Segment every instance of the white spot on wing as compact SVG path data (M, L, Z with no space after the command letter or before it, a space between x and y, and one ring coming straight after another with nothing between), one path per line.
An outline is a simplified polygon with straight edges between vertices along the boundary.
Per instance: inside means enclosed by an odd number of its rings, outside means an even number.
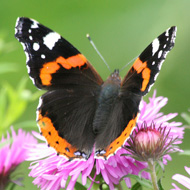
M153 55L158 51L160 43L159 42L158 38L156 38L152 43L152 55Z
M162 52L164 51L160 50L158 54L158 58L160 58L162 56Z
M20 19L19 16L16 21L16 23L15 27L16 25L15 30L15 34L19 33L18 32L18 28L17 30L18 23Z
M26 64L29 60L29 56L28 52L25 51L26 59Z
M174 43L175 43L175 39L177 30L177 27L175 27L174 32L173 32L171 41Z
M40 96L39 101L37 108L38 109L41 107L42 103L43 102L41 97Z
M16 26L17 26L20 19L20 17L18 17L16 21Z
M148 93L150 90L154 84L154 83L150 85L149 84Z
M29 76L32 81L32 82L35 86L35 82L34 78L33 78L30 76Z
M77 151L75 152L74 153L75 156L80 156L82 154L78 151Z
M51 50L52 50L55 44L61 37L58 33L54 32L52 32L48 34L42 39L44 40L44 44Z
M30 38L28 39L33 40L33 37L31 36L28 37Z
M169 36L169 30L170 28L166 30L165 35L165 36Z
M26 47L24 43L20 42L23 47L23 48L25 52Z
M155 82L159 74L158 72L154 77L154 80Z
M36 21L32 19L30 20L33 21L32 26L31 24L31 28L38 28L39 27L38 24L40 24Z
M162 47L165 48L166 48L166 44Z
M39 128L40 130L40 125L39 127L38 122L39 112L37 108L36 115L36 121Z
M45 55L43 54L41 54L41 58L44 59L45 59Z
M162 64L164 60L162 60L158 66L158 69L161 70Z
M139 109L140 113L143 108L144 107L142 101L141 101L139 105ZM138 115L140 115L139 113Z
M39 113L38 109L41 107L42 103L43 102L41 96L39 99L38 107L37 105L36 118L36 122L38 119Z
M165 58L169 52L168 50L165 54Z
M15 34L19 33L18 32L18 30L15 26ZM17 25L16 24L16 26L17 26Z
M40 47L41 46L37 43L34 43L33 45L33 49L34 51L38 51Z
M166 51L163 55L164 59L165 59L167 55L169 52L170 51Z
M27 31L30 33L33 31L30 29Z
M26 52L26 47L24 43L20 42L23 47L26 57L26 62L30 61L29 60L29 55L27 51Z
M154 62L153 60L152 65L155 65L155 61Z
M27 65L26 65L28 73L30 73L30 67Z

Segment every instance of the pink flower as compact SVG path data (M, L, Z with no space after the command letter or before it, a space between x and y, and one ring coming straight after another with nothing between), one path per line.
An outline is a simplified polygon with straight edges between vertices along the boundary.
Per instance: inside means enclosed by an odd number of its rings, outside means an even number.
M171 178L173 179L177 181L177 182L181 184L188 189L190 189L190 178L187 177L180 174L176 174ZM171 189L174 190L181 190L176 184L172 183L172 185L173 185L175 189ZM186 171L190 176L190 168L189 168L185 166L186 167L184 167Z
M153 128L148 128L148 129L143 128L143 130L142 128L136 136L135 139L136 143L140 146L141 149L147 148L154 149L154 148L158 143L160 139L161 134L158 132L160 131L158 131Z
M128 145L124 147L127 150L131 153L130 157L131 156L140 161L151 162L149 161L154 162L154 161L159 162L161 163L161 159L168 154L174 152L179 151L179 149L174 146L175 142L179 139L171 137L169 130L166 134L166 127L162 127L160 126L156 128L154 123L153 123L149 126L148 127L145 121L140 127L140 129L138 125L137 127L133 132L131 136L128 140Z
M25 132L21 129L18 130L18 136L16 133L12 127L11 128L12 138L8 132L7 134L7 138L2 137L1 141L0 142L0 183L0 189L7 189L5 188L11 180L12 182L13 180L10 179L10 175L14 170L15 172L16 167L27 158L28 150L24 148L27 143L31 143L33 144L37 143L37 140L30 134ZM19 184L19 181L14 181L16 183L18 182Z
M169 132L171 138L173 139L177 138L178 140L173 144L181 144L182 142L184 131L184 127L178 127L182 125L182 123L181 122L177 122L173 121L169 123L168 121L172 119L178 115L177 113L170 113L166 115L163 114L165 113L160 112L160 109L166 105L168 100L167 98L161 96L157 97L156 96L156 91L154 91L153 96L154 97L150 98L149 99L150 102L148 104L144 101L141 102L141 113L138 122L138 126L142 126L143 123L146 122L147 126L150 126L153 121L156 128L161 127L166 127L165 133L167 134ZM167 154L163 158L163 164L167 164L167 160L171 160L171 156ZM181 151L179 148L178 151Z
M68 190L73 189L75 185L77 180L82 182L82 186L87 184L87 179L91 179L91 185L87 187L90 190L94 182L95 183L100 183L100 181L95 181L97 180L96 176L101 176L110 189L113 190L115 185L119 183L122 177L131 174L138 175L139 171L148 166L145 163L138 161L133 158L119 155L123 154L130 153L124 149L118 150L116 154L107 160L95 159L93 153L87 161L83 161L75 160L70 162L63 157L56 155L53 149L48 147L44 142L39 144L27 146L30 151L30 156L28 160L34 161L30 167L31 171L29 175L35 178L33 182L35 184L43 190L53 189L57 190L61 188L65 188ZM139 127L145 120L147 124L151 124L153 120L156 126L168 126L167 130L170 131L170 135L174 138L178 137L182 139L183 137L183 128L178 128L182 124L177 122L173 122L169 123L168 121L176 116L178 114L173 113L166 115L158 111L167 104L167 98L159 97L156 98L154 93L153 97L149 99L151 101L148 104L144 101L142 101L141 106L140 116L138 122ZM40 140L45 141L44 137L42 137L39 133L33 132L34 136ZM124 179L126 184L130 189L131 186L131 182L129 178L125 177ZM142 172L141 176L147 179L151 178L146 172ZM169 155L164 156L164 164L171 159ZM181 143L181 140L175 143Z

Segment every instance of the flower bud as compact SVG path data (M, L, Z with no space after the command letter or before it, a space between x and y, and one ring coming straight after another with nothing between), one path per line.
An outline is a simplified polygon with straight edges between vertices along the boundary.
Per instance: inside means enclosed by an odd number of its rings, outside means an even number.
M168 154L172 149L174 152L174 148L172 145L177 139L178 138L172 139L170 139L169 135L170 131L169 130L166 134L166 127L161 127L156 128L154 123L147 127L147 123L143 123L140 130L138 126L131 136L131 138L127 141L129 145L125 147L132 155L135 159L142 161L150 161L148 160L156 161L160 160L164 155Z

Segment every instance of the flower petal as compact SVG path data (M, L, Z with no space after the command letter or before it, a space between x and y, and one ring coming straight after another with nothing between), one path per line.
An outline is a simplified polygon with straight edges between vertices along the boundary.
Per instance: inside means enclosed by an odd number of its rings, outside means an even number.
M175 180L176 180L176 181L184 186L188 189L190 189L190 178L187 177L180 174L176 174L171 178Z

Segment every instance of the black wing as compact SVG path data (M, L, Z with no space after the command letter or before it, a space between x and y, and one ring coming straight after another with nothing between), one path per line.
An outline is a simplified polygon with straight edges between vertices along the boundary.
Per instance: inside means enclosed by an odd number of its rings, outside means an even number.
M52 147L54 147L57 152L71 159L77 157L87 158L90 154L92 150L94 142L94 135L92 129L92 121L96 107L97 97L99 93L101 84L104 82L96 71L83 55L74 47L57 33L42 25L36 21L31 19L22 17L17 19L15 36L23 46L27 57L27 61L28 72L34 84L40 89L44 89L49 90L41 97L37 112L37 121L43 136L45 136L48 144Z
M97 138L96 155L102 157L107 158L115 153L126 141L129 137L136 124L137 118L139 111L139 105L142 98L150 89L150 88L154 83L159 73L162 64L165 59L168 52L173 48L175 40L177 27L171 27L162 34L151 43L140 55L134 63L124 79L121 84L121 88L114 106L110 111L111 113L105 127Z

